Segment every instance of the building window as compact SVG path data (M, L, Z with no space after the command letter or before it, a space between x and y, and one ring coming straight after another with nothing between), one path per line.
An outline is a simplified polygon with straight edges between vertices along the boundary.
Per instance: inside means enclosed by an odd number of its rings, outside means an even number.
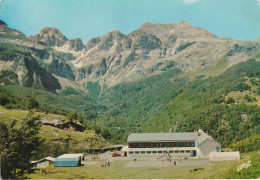
M131 152L130 150L129 154L133 154L132 150Z
M161 147L161 143L157 143L157 147Z
M195 147L195 142L192 142L192 147Z
M184 147L187 147L188 145L188 143L186 142L184 142Z
M187 149L186 153L190 153L189 149L188 151Z
M141 151L141 154L145 154L145 151Z
M220 152L220 147L217 146L216 148L216 152Z
M171 147L170 142L165 142L165 147Z
M147 151L147 154L151 154L151 151Z
M166 153L168 151L163 151L163 153Z
M151 148L152 147L152 143L148 143L148 147Z
M184 150L181 150L180 153L184 153Z
M180 142L176 142L176 146L179 147L180 147Z
M139 154L139 151L136 151L135 154Z
M169 151L169 153L173 153L173 151Z
M179 153L179 151L175 151L175 153Z
M153 154L157 154L157 151L152 151Z
M162 154L162 151L158 151L159 154Z
M143 148L143 143L139 143L139 148Z

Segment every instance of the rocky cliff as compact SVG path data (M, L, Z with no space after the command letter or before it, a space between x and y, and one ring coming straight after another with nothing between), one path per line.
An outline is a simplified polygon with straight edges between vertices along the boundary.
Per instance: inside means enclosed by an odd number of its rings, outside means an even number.
M1 55L2 70L12 69L17 72L19 82L30 73L30 81L37 82L48 89L50 85L44 85L42 77L39 72L31 72L28 66L15 64L12 58L18 61L23 61L28 58L35 63L34 67L43 68L39 71L43 74L47 73L50 81L56 84L51 91L68 86L72 86L77 89L85 90L88 82L94 82L98 81L101 86L105 85L109 87L123 82L132 81L145 77L164 72L174 67L178 67L185 72L194 72L204 68L215 66L224 59L227 60L223 70L240 62L248 59L260 49L259 42L249 41L239 41L227 38L219 38L215 35L199 27L195 27L184 21L174 24L160 24L146 23L140 26L138 30L126 35L116 30L112 30L101 37L91 38L84 46L80 38L69 40L58 29L51 27L47 27L42 29L39 34L33 35L26 38L22 33L8 28L4 22L0 27L0 36L5 37L0 40L2 53L6 45L14 47L16 53L4 53L6 56ZM10 34L15 37L20 36L20 40L14 38L10 38Z

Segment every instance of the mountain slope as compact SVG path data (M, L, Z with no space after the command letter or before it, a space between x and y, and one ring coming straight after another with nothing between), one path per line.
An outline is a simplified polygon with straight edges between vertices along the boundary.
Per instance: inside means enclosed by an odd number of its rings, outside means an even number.
M138 81L117 85L104 92L100 97L101 103L108 108L100 112L98 121L107 126L113 131L126 135L132 132L168 132L172 126L177 125L179 131L190 131L201 128L208 132L224 146L227 146L234 141L239 140L260 133L259 121L260 109L258 105L260 102L259 96L260 88L259 77L260 79L260 62L253 60L240 63L234 66L219 76L207 78L197 77L196 80L190 82L187 78L181 78L182 73L177 71L167 72L163 75L157 75ZM246 99L243 101L237 99L229 100L231 92L241 92L250 96L250 101ZM254 82L254 85L248 85L248 82Z
M71 66L69 63L71 56L63 53L55 53L52 48L45 45L45 43L39 42L35 42L31 41L27 38L21 33L15 30L10 29L3 23L0 27L0 36L2 37L0 40L0 61L1 65L0 68L0 72L1 76L0 83L4 85L19 85L27 87L32 87L41 89L45 89L52 92L58 92L58 90L65 86L62 80L60 79L65 78L66 83L75 80L75 76ZM76 82L74 86L80 88Z
M82 45L82 41L78 38L76 50L74 40L69 40L58 30L54 28L45 28L38 34L29 37L29 39L39 41L45 43L50 46L56 51L70 54L75 58L70 60L75 76L75 80L85 87L89 81L94 82L98 81L102 88L112 86L124 82L129 82L153 75L161 73L161 70L167 70L176 67L185 72L191 72L198 71L203 68L217 65L221 60L226 59L228 63L222 68L226 69L240 62L245 61L260 48L259 43L251 41L250 42L238 41L226 38L220 38L202 28L192 26L183 20L182 22L174 24L161 24L145 23L137 30L129 34L125 35L116 30L112 30L101 37L93 38L88 41L86 45ZM208 73L207 76L212 74Z
M202 28L194 27L186 22L174 24L160 24L146 23L137 30L126 35L116 30L112 30L101 37L93 38L84 46L80 39L69 40L57 28L44 28L40 33L27 38L18 33L19 37L17 37L17 31L9 29L3 22L0 26L0 35L4 37L0 39L1 50L0 61L0 81L2 85L17 85L29 87L7 86L2 87L13 96L20 95L20 99L25 99L29 96L35 97L40 103L40 109L48 111L52 109L68 112L74 110L88 120L107 127L118 135L113 138L124 139L130 132L153 131L168 131L176 122L180 131L192 131L199 127L207 130L225 146L229 145L233 140L245 138L246 134L240 134L245 130L250 131L250 136L260 132L256 123L260 109L250 105L259 105L259 96L258 92L260 47L259 42L251 41L238 41L226 38L219 38ZM57 94L47 93L41 89L48 90ZM244 121L242 117L249 117L248 122ZM12 104L6 107L12 107ZM36 90L31 87L40 89Z

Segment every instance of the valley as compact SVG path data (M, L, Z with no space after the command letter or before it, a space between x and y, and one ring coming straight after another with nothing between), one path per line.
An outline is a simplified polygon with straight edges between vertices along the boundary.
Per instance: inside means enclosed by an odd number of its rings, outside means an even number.
M5 22L0 21L0 124L3 132L0 137L6 138L5 146L9 142L8 135L17 141L14 131L21 133L31 132L34 139L42 141L30 156L30 160L40 159L49 156L57 157L65 153L72 153L85 152L89 149L100 149L118 144L126 144L128 135L132 133L142 133L169 132L173 127L178 132L192 132L201 128L219 142L224 149L241 151L243 159L235 163L213 163L212 167L208 165L198 170L188 166L180 171L188 175L184 177L180 174L179 167L153 168L145 167L139 168L131 167L129 172L126 171L127 163L131 164L130 159L115 161L113 166L106 169L96 170L97 162L89 166L79 167L82 176L76 173L76 169L70 168L70 172L62 168L47 167L46 171L50 174L44 177L39 171L28 177L34 178L152 178L221 178L238 177L234 167L253 157L250 151L259 151L259 145L253 143L259 141L260 123L260 41L241 41L215 35L202 28L193 26L187 22L183 21L173 24L145 23L136 30L128 34L124 34L117 30L112 30L100 37L91 38L85 45L80 38L69 39L58 29L54 27L45 27L37 34L26 37L22 32L9 28ZM28 131L34 129L29 125L37 127L37 133ZM114 175L123 167L119 177ZM156 171L165 172L161 177ZM6 146L8 150L17 146ZM166 172L173 171L174 175ZM31 128L25 130L27 126Z
M39 109L44 112L55 111L67 113L74 111L83 117L85 122L108 128L115 136L114 141L124 143L128 134L132 132L157 132L162 131L167 132L176 123L180 131L189 131L202 127L217 136L216 130L221 127L221 121L229 121L230 117L222 119L216 115L211 118L216 119L218 126L210 127L206 122L209 117L201 117L201 111L207 112L218 111L223 115L231 111L236 114L237 109L242 108L248 118L259 111L259 60L260 46L258 42L250 41L238 41L227 38L219 38L204 29L193 26L183 21L175 24L161 24L145 23L137 30L127 35L115 30L108 32L104 36L90 39L85 46L80 38L70 40L56 28L52 27L43 28L38 34L27 37L20 32L9 28L5 23L1 23L1 64L0 80L3 89L17 100L13 106L24 109L23 101L32 96L40 103ZM260 130L255 121L249 128L254 127L255 130ZM226 147L231 143L230 139L226 141ZM238 139L242 139L251 135L248 134ZM252 105L257 105L250 111ZM194 120L198 123L190 123ZM232 102L228 102L228 97ZM199 116L201 120L196 120ZM245 99L246 94L249 98Z

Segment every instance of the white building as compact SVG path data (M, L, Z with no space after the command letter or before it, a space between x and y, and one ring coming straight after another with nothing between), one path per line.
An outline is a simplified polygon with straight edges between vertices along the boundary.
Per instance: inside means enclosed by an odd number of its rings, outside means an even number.
M127 140L128 148L124 148L124 155L129 157L148 156L152 156L159 157L163 155L164 153L169 152L172 156L179 157L189 157L206 158L210 158L210 152L221 152L221 145L215 140L210 136L200 129L196 132L189 132L167 133L133 133L129 135Z
M210 155L210 160L213 161L227 161L240 160L240 153L237 151L233 152L211 152Z
M80 158L81 162L83 160L85 160L87 153L76 153L72 154L64 154L56 158Z
M41 168L46 167L52 164L53 164L53 163L55 159L56 158L51 157L47 157L40 160L36 161L31 161L32 165L33 163L36 168Z

